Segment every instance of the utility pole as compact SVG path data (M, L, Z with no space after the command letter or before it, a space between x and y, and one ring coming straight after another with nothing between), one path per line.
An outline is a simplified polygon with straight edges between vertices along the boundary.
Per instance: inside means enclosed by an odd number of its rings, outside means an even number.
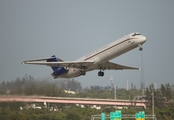
M113 78L114 77L110 76L110 79L111 91L114 89Z
M152 114L153 120L154 120L154 93L152 89Z
M116 83L114 87L115 89L115 101L117 99L116 96Z
M127 92L128 90L128 78L127 80Z

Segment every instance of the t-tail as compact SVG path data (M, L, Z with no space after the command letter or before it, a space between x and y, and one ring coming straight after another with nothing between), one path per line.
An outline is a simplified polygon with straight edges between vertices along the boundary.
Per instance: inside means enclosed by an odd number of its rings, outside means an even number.
M52 67L54 66L50 67L52 68L53 72L51 75L55 78L56 78L60 75L68 71L63 67L54 67L56 66ZM53 59L48 59L47 62L59 62L59 61L56 57L55 55L51 56L52 58Z

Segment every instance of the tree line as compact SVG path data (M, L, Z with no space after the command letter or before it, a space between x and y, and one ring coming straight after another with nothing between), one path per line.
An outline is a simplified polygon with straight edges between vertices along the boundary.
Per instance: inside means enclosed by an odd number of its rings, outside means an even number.
M152 92L154 95L154 105L158 108L162 108L167 107L174 106L174 101L173 103L174 97L174 93L171 89L171 88L170 84L161 84L161 87L158 89L155 88L153 84L150 85L150 86L146 88L146 97L148 101L147 105L150 106L152 106Z
M37 95L59 97L63 97L67 95L65 93L64 95L64 90L70 90L74 91L78 89L80 92L82 89L81 83L78 82L74 80L58 81L40 80L36 80L31 76L27 76L26 74L26 76L22 78L18 78L14 80L0 83L0 94L20 95Z
M84 88L82 88L81 83L73 79L71 80L58 80L54 81L46 80L37 80L30 76L26 75L22 78L17 78L14 80L0 83L0 94L5 95L9 94L10 95L39 95L44 96L63 97L67 97L90 98L115 99L114 93L114 89L109 86L100 86L96 85ZM50 120L54 119L59 120L66 120L71 118L75 120L79 119L84 120L90 119L91 114L99 114L102 112L108 113L116 110L112 106L108 107L103 105L101 110L92 109L88 106L85 106L85 108L81 108L74 105L67 105L71 107L66 108L67 104L54 104L58 107L58 111L54 112L44 108L40 110L30 109L25 109L21 111L19 108L20 106L24 106L28 103L5 103L1 102L0 105L0 119L9 120L13 118L17 120L21 120L26 119L30 120L34 119L45 120ZM147 101L148 100L147 104L148 108L144 110L147 114L151 114L152 100L152 92L154 93L155 113L158 119L164 119L171 120L174 116L174 105L172 100L174 99L174 92L171 88L171 84L161 84L160 88L156 89L153 84L146 88L145 93ZM126 99L133 100L137 96L141 95L142 91L133 87L129 90L119 88L116 89L117 94L116 95L117 99ZM124 109L122 114L133 114L138 111L145 109L139 108L129 107L129 110ZM64 90L71 90L76 92L76 94L69 94L64 92Z

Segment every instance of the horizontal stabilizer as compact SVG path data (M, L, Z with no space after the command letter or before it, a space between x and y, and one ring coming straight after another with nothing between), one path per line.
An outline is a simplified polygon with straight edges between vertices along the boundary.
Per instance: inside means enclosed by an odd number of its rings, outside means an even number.
M23 64L29 64L42 65L53 66L57 67L55 66L64 67L69 67L78 68L85 67L95 62L93 61L74 61L60 62L49 62L35 61L24 61Z
M23 64L25 64L29 62L36 62L49 60L56 58L54 57L49 57L45 58L42 58L30 60L23 61L22 65ZM62 62L64 61L58 58L55 59L59 59L57 60Z

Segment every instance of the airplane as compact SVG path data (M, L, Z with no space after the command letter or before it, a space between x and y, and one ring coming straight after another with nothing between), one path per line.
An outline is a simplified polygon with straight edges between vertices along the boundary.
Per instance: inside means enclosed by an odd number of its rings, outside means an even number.
M129 34L109 44L99 49L80 58L74 61L64 61L61 59L55 57L57 56L54 55L50 57L38 59L22 61L24 62L21 64L27 64L44 65L49 66L52 68L53 72L51 75L52 75L54 79L59 78L72 78L87 74L86 73L86 72L94 70L99 70L98 75L99 76L104 76L104 70L122 70L127 69L140 70L139 68L131 67L118 64L110 62L108 61L123 54L135 48L139 47L140 52L141 51L143 50L142 46L146 41L146 37L137 32L135 32L130 34Z

